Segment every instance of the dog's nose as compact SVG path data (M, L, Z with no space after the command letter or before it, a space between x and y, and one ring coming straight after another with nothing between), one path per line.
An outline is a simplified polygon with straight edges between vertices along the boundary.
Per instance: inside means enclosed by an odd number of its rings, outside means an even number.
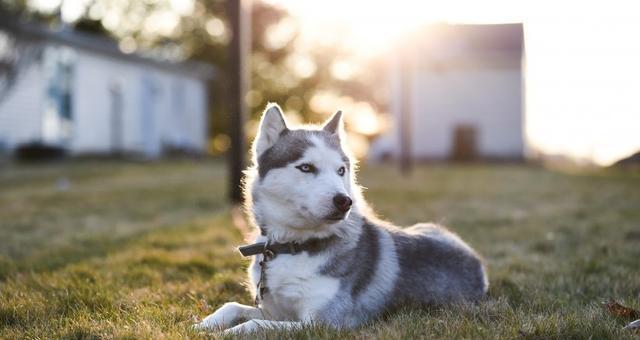
M347 196L343 194L338 194L333 197L333 202L336 208L341 212L342 212L346 213L350 208L352 204L352 200Z

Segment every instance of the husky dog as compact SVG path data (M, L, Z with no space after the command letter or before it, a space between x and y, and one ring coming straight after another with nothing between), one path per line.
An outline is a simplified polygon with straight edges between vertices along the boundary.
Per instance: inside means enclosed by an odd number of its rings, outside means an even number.
M407 304L438 304L450 302L478 300L486 293L488 286L487 275L482 262L476 252L457 236L443 227L432 224L418 224L403 230L376 219L370 211L355 180L355 163L345 146L341 111L336 112L322 127L290 128L277 104L269 104L262 115L258 134L253 144L253 164L246 172L245 196L249 215L261 232L254 244L240 249L244 255L253 255L253 261L248 270L251 290L256 297L256 307L229 302L194 326L198 329L223 329L232 334L272 328L295 328L312 323L329 325L336 328L353 328L379 316L385 311Z

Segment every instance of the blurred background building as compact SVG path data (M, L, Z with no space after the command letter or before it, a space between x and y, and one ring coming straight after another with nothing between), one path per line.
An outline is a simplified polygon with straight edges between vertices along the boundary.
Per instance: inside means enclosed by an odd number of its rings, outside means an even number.
M91 34L76 31L63 24L56 29L6 18L0 24L0 33L6 42L19 42L21 67L2 96L0 103L0 143L9 151L23 144L38 143L63 148L73 154L139 154L149 157L159 156L166 149L202 152L206 149L208 112L207 82L214 74L214 67L201 63L160 61L149 56L122 52L116 42Z
M400 47L391 60L390 91L389 107L391 128L372 145L370 155L373 160L398 158L405 147L412 158L419 160L522 160L525 154L523 128L523 33L522 24L479 25L440 25L429 27L411 36L411 42ZM408 145L403 146L402 139L407 139Z

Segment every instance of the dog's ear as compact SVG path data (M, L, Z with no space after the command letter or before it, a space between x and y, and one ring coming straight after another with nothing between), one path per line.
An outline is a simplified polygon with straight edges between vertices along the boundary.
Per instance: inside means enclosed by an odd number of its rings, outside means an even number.
M338 110L323 126L323 130L332 134L335 134L340 135L342 132L343 128L342 111Z
M258 134L256 137L254 144L254 152L256 156L258 156L275 144L275 143L283 131L288 130L285 118L279 106L274 103L269 103L265 109L261 118Z

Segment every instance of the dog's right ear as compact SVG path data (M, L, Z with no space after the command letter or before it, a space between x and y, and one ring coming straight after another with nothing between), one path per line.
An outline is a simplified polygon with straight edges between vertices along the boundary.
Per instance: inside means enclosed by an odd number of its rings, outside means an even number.
M275 144L275 143L283 131L288 130L285 118L279 106L274 103L269 103L265 109L260 122L258 134L256 137L254 145L254 152L255 156L258 156Z

